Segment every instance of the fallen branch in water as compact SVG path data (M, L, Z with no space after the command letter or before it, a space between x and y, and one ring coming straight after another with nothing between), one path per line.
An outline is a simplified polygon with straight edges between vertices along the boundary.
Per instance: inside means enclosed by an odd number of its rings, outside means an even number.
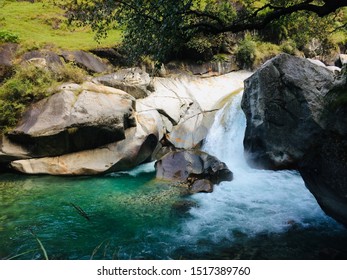
M80 207L74 204L75 203L70 203L71 206L75 208L75 209L78 213L79 214L87 220L90 221L90 218L86 212Z

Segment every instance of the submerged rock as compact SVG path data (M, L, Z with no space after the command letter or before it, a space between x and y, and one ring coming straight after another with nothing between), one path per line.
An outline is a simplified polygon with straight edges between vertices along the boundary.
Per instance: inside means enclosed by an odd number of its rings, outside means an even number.
M218 184L223 181L231 181L233 178L233 174L224 163L220 161L216 158L204 152L195 150L185 150L181 151L174 151L167 154L155 163L156 173L156 178L183 183L187 185L190 193L203 192L213 192L213 184Z
M183 216L187 215L187 214L191 208L198 207L198 205L196 202L188 200L178 200L172 204L171 208L174 214L178 215L179 216Z

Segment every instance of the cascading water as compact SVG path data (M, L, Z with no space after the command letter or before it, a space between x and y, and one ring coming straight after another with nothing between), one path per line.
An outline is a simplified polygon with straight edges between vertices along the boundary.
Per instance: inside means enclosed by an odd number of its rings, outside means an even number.
M221 247L233 246L233 244L254 238L256 240L260 236L286 233L292 229L325 228L332 230L336 228L342 228L334 221L323 213L313 196L306 188L302 179L296 171L280 171L258 170L250 168L245 161L243 149L243 140L246 123L245 117L241 109L240 104L242 93L240 93L216 115L215 122L210 131L203 147L205 151L225 162L234 175L233 182L224 182L214 188L214 192L209 194L195 194L199 206L190 210L191 218L185 222L182 230L185 241L191 246L195 244L198 251L211 250L211 244L217 244Z

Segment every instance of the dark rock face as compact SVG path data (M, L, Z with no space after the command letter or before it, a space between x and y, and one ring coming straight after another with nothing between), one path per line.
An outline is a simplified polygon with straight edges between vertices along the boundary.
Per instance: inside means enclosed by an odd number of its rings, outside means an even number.
M325 68L316 65L304 59L296 58L283 54L267 62L253 75L245 81L245 89L242 104L247 120L247 125L244 142L245 150L249 158L249 163L272 169L295 168L314 140L323 130L326 125L323 117L326 112L324 96L334 87L334 74Z
M92 53L101 58L104 59L108 60L113 66L120 66L125 64L125 60L126 60L124 56L118 52L118 50L114 48L99 48L91 50L91 54Z
M249 161L252 165L270 169L287 169L293 168L299 170L307 187L316 198L323 210L337 220L347 225L347 104L346 100L347 94L346 67L338 77L323 67L315 65L304 59L292 57L288 55L279 55L262 66L255 74L245 81L245 88L242 106L247 118L247 126L244 141L245 150Z
M315 197L323 210L338 221L346 225L347 225L347 139L338 135L330 135L325 137L325 140L319 145L313 147L307 154L299 165L299 170L308 188Z
M174 181L187 184L190 193L203 192L213 192L213 184L217 184L223 181L231 181L233 178L233 174L227 167L225 163L221 162L216 158L206 153L195 150L185 150L181 151L174 151L167 154L162 158L156 162L156 178Z

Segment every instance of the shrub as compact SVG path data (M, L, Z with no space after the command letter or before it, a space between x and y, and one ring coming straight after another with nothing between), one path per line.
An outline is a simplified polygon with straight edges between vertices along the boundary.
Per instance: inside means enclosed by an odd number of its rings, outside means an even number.
M236 59L239 66L239 67L247 69L251 69L256 58L256 46L257 48L255 41L252 40L250 36L245 36L245 37L239 44L236 51Z
M0 30L0 43L18 43L19 41L19 37L18 35L6 30Z
M3 83L0 88L0 130L5 130L15 125L18 119L28 105L44 98L50 94L48 89L55 83L54 79L52 77L52 73L47 70L31 65L27 65L27 66L16 69L14 75Z
M0 131L7 130L16 125L17 122L26 108L31 104L51 95L54 91L52 89L60 83L65 82L69 82L82 83L86 75L86 72L72 64L67 64L55 67L53 70L43 67L28 64L21 67L17 66L14 75L6 80L0 87Z
M84 80L87 73L86 71L76 66L76 65L72 63L68 63L61 66L57 67L53 70L52 77L55 80L59 82L67 82L82 83Z
M296 44L294 41L289 39L290 40L287 40L281 43L280 47L282 52L292 55L295 55L297 53L297 49Z
M257 42L256 55L255 61L254 61L253 65L257 67L258 66L259 66L269 59L270 59L280 53L281 51L279 46L268 42Z

